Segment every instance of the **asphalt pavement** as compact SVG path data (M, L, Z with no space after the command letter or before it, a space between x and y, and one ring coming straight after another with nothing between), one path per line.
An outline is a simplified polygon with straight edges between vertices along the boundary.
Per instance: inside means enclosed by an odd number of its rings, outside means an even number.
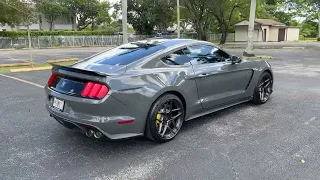
M88 57L92 55L105 50L110 49L110 47L84 47L82 48L68 48L46 49L35 49L31 51L33 61L37 63L46 63L48 59L49 60L65 59L70 58L76 58L83 59ZM3 50L5 51L0 51L0 64L25 62L30 60L30 51L28 50Z
M49 116L44 106L45 100L44 89L6 77L0 76L0 120L1 124L0 133L0 179L130 179L184 179L241 179L245 180L268 179L312 180L320 178L320 130L320 71L319 50L257 50L256 53L274 56L270 62L274 70L275 76L274 92L270 100L266 104L258 106L246 103L190 121L185 123L177 137L168 143L158 144L149 141L141 137L117 141L97 140L66 129ZM44 85L50 75L50 71L36 71L24 73L7 73L7 75ZM241 54L242 50L230 50L234 54ZM52 59L55 55L46 57Z
M39 63L45 63L49 60L65 59L70 58L76 58L83 59L100 52L107 50L111 48L111 46L106 47L92 47L70 48L44 49L35 49L31 51L25 50L8 50L0 51L0 64L11 63L16 63L25 62L30 60L30 54L32 54L32 58L34 62ZM281 51L285 53L286 49L280 49L283 47L303 47L309 49L307 50L316 51L316 50L320 51L320 43L314 42L255 42L254 46L258 49L254 50L258 53L257 54L261 53L276 54L273 52ZM246 46L246 42L229 42L223 46L226 48L231 47L243 47L243 49L228 49L228 51L235 52L239 52L239 55L242 55L242 51ZM263 47L268 48L272 47L277 49L271 49L267 50L261 49ZM291 49L287 49L288 52L292 51Z

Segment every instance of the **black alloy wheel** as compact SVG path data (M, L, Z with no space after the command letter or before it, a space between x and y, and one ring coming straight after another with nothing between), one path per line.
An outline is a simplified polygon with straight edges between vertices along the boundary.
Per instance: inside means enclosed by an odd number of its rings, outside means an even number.
M183 104L180 99L176 96L172 94L166 94L159 98L154 104L149 115L147 125L147 137L157 142L165 142L170 140L174 138L178 133L183 124L184 118L185 113Z
M273 80L271 74L268 72L264 72L260 77L260 78L254 92L253 98L253 102L256 104L262 104L266 103L269 99L271 94L272 94L273 90Z

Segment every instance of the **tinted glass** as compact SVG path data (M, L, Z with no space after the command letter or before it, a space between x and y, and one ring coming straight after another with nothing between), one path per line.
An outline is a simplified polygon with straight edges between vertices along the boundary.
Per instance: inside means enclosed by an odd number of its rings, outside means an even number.
M54 82L52 87L51 88L59 92L66 94L76 95L80 95L85 83L83 82L78 81L70 79L63 78L61 77L57 77Z
M167 56L162 58L161 60L165 63L171 65L191 65L190 62L190 60L193 58L188 57L185 53L185 52L187 49L185 48L183 49L181 49L168 55Z
M161 45L141 44L126 44L121 46L120 46L110 50L97 55L91 58L86 61L88 63L92 63L110 65L116 65L114 66L121 65L126 65L150 55L167 47Z
M191 64L195 65L212 63L223 62L229 59L231 57L223 51L216 47L208 45L197 45L195 46L188 47L188 51L184 52L189 55L188 56L192 58L191 63Z

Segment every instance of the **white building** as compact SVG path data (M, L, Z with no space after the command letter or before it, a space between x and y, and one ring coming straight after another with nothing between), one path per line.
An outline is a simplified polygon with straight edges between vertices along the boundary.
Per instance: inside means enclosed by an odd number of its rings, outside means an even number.
M52 30L77 30L76 17L74 16L70 16L66 18L61 18L53 21L52 28ZM30 25L30 30L50 30L50 23L48 23L45 17L40 13L36 13L36 22ZM11 27L7 25L3 26L0 26L0 31L10 31L21 30L25 30L28 28L25 26L17 26Z
M253 39L254 41L263 42L270 42L291 41L295 41L299 40L299 28L297 27L290 27L280 22L275 21L270 19L255 19L254 32ZM247 41L248 39L248 27L249 23L247 19L236 24L235 25L235 41Z

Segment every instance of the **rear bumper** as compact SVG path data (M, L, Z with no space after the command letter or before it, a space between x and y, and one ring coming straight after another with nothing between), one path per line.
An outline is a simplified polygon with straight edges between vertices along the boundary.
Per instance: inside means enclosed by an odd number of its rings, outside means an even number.
M130 108L120 102L116 99L111 96L109 96L98 102L95 100L90 102L86 99L77 97L70 96L56 92L48 88L45 88L47 96L46 108L48 111L55 119L65 121L74 124L75 126L88 127L92 127L102 132L107 138L112 139L119 139L143 135L144 134L145 120L140 115L139 117L139 112L135 112L134 108ZM52 106L53 102L53 97L57 98L65 102L64 109L63 111L57 110ZM125 121L128 120L135 120L129 124L118 124L118 122Z

